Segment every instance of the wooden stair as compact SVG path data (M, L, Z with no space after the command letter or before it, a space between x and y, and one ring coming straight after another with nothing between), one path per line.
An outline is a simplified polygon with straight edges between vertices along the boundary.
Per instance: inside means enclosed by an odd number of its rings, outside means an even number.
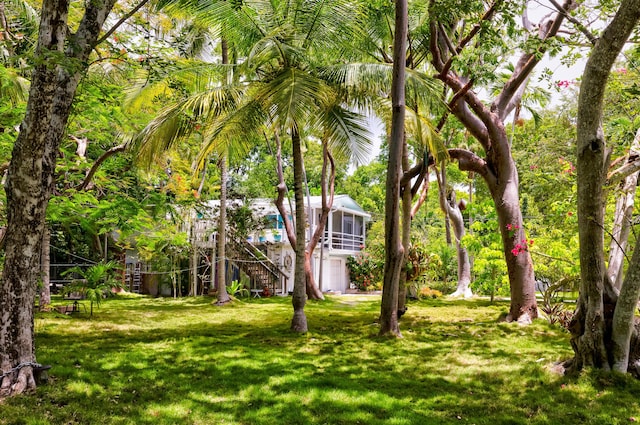
M255 246L249 242L245 240L230 238L227 247L227 254L230 261L234 263L251 278L251 289L261 289L268 288L269 293L272 295L276 294L276 291L286 287L286 277L277 265L270 260L266 255Z

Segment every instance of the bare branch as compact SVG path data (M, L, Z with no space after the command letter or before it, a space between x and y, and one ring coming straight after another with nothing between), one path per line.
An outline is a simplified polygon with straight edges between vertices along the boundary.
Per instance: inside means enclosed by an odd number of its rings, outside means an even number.
M492 19L497 9L497 7L503 0L496 0L489 8L477 23L473 26L468 35L461 39L457 47L452 51L452 55L449 57L442 70L441 69L441 74L447 74L452 64L453 59L455 56L455 54L459 54L465 47L475 36L480 30L483 22L488 21ZM447 38L446 33L443 32L443 36ZM448 44L451 44L450 40Z
M508 113L508 106L514 106L518 101L513 102L513 98L517 95L521 96L523 91L518 89L524 84L536 65L539 63L547 49L544 45L540 45L534 52L524 53L520 58L512 75L503 88L500 94L495 100L491 106L491 110L499 115L500 119L504 121ZM556 36L566 15L559 12L552 18L540 24L539 27L541 32L540 37L543 41ZM562 8L566 11L576 6L576 2L572 0L566 0Z
M574 24L578 30L584 34L593 46L597 42L597 38L579 21L570 15L567 10L561 5L554 0L549 0L552 5L563 15L565 19Z
M486 161L469 150L456 148L448 150L451 159L458 161L458 166L461 171L472 171L482 176L488 183L489 187L493 187L495 184L495 177L487 165Z
M101 37L96 41L95 45L98 45L105 41L110 36L126 21L138 11L146 4L147 4L149 0L142 0L142 1L121 18L117 23L113 26Z

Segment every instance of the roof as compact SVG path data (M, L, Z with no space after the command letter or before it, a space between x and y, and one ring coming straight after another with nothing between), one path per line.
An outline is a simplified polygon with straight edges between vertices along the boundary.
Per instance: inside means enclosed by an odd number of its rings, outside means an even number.
M348 195L343 194L335 195L332 207L332 211L343 211L352 213L369 218L371 217L359 204ZM247 201L248 206L256 212L262 215L278 214L278 212L273 199L263 198L259 198ZM317 209L322 207L322 196L311 196L310 201L311 207ZM241 205L243 201L235 200L228 200L227 206ZM208 201L209 207L216 207L220 204L218 200ZM285 201L285 207L288 211L288 203ZM307 203L307 199L305 196L305 206Z

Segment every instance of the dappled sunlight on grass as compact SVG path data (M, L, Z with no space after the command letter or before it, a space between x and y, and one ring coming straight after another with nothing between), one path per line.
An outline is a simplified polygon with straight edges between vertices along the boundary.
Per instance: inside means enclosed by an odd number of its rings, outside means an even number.
M626 376L613 379L587 373L577 378L559 377L548 371L552 363L572 356L566 331L540 320L528 327L499 322L500 315L509 308L505 302L431 300L411 303L401 322L403 339L377 337L380 296L330 296L326 301L307 303L310 332L302 336L288 331L292 313L290 298L250 299L220 308L212 305L210 298L181 299L117 298L106 300L91 318L83 314L70 317L52 313L40 314L36 320L38 361L53 365L51 384L39 388L35 394L12 399L0 406L0 423L87 424L427 424L472 423L479 424L528 423L627 423L630 417L640 417L640 384Z

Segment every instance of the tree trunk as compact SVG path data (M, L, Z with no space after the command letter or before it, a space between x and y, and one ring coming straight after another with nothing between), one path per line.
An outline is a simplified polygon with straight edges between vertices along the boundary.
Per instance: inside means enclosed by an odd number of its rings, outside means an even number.
M401 179L401 194L402 204L401 202L402 224L401 237L404 253L402 268L400 273L398 287L398 305L397 307L399 319L407 310L406 304L407 292L407 283L406 258L408 255L411 243L412 206L413 197L411 180L406 178L403 183ZM408 173L410 167L409 160L408 147L406 141L406 132L403 136L403 152L402 165L403 173Z
M303 159L300 136L296 128L291 128L291 134L293 149L294 181L295 211L295 233L296 239L295 252L294 287L293 291L292 302L294 313L291 324L291 330L301 333L305 333L308 329L307 320L304 310L306 302L306 285L305 264L306 248L304 242L305 238L306 222L304 200L304 183L302 163Z
M622 371L628 351L628 342L633 314L628 312L636 307L638 290L634 285L626 289L629 280L637 277L637 257L635 251L629 278L624 281L619 301L615 289L606 274L604 256L604 205L603 187L608 159L608 152L601 124L605 87L612 66L640 18L640 1L622 1L614 18L603 32L593 48L585 67L578 102L577 135L578 214L581 275L580 293L575 314L571 324L571 343L575 354L572 364L572 369L579 370L585 367L594 367L609 370L613 367Z
M69 2L65 0L45 0L42 5L38 40L27 110L14 146L6 182L7 210L8 223L5 238L5 261L0 292L0 368L6 375L0 385L0 397L20 393L35 386L32 364L35 360L33 325L33 307L38 279L46 210L54 185L55 168L59 145L64 133L75 92L80 78L87 68L87 60L95 44L102 26L115 0L89 2L85 4L85 13L75 33L70 33L67 24Z
M449 217L449 213L447 208L442 209L442 204L441 207L445 216L445 233L447 246L452 246L451 227L451 222ZM446 167L446 163L443 161L441 165L440 175L441 183L439 180L439 188L447 188ZM438 171L436 167L435 173L436 171L436 176L438 176ZM439 189L439 193L442 191Z
M217 277L218 283L217 298L216 305L220 306L230 302L231 299L227 291L226 282L226 244L227 238L226 234L227 220L226 215L228 168L228 154L226 151L221 154L220 161L220 177L221 181L220 190L220 206L218 226L218 255L222 260L219 267ZM222 37L221 43L222 51L222 64L225 65L229 64L228 47L228 43L225 37ZM228 72L227 79L230 80L231 76Z
M442 178L438 178L439 190L439 198L440 206L443 211L448 222L452 224L456 241L458 281L456 291L449 296L454 297L460 297L469 298L473 296L470 288L471 272L469 257L466 248L462 245L461 241L465 234L464 220L459 206L456 200L455 192L451 191L448 197L446 194L447 189L444 177L446 173L442 172Z
M393 71L391 95L392 109L391 136L389 142L389 155L387 171L385 207L385 262L380 321L380 334L401 336L398 320L398 293L399 283L404 257L404 250L400 236L401 223L399 217L400 183L404 138L405 110L405 70L408 23L407 0L397 0L395 6L395 31L393 53Z
M220 206L218 228L217 250L219 261L217 273L217 298L216 305L223 305L230 302L231 299L227 291L226 282L226 224L227 182L227 157L225 153L220 159L220 174L221 178L220 195Z
M609 279L619 291L622 284L623 267L631 228L632 215L635 201L635 194L638 181L638 172L635 172L624 179L621 185L621 189L617 196L613 227L609 252L609 258L607 272ZM630 157L637 157L640 153L640 130L638 130L633 143L627 156L627 162L631 161Z
M489 187L494 200L503 243L503 251L505 256L509 279L511 283L510 288L511 303L507 321L517 321L522 324L529 324L534 319L538 317L538 312L535 291L535 279L531 257L528 249L529 241L525 235L518 194L518 174L512 161L511 173L502 173L502 180Z
M40 311L45 311L51 303L50 282L50 238L51 234L48 228L44 228L41 252L41 283L42 285L40 289L39 300L39 307Z
M500 1L491 3L479 21L470 26L452 22L445 16L439 21L438 10L432 8L430 47L433 66L438 72L437 76L454 93L449 103L450 110L481 145L485 154L485 159L466 149L449 149L450 156L457 161L460 169L480 174L487 184L496 207L511 290L511 305L507 320L516 320L520 323L528 323L538 315L535 293L535 282L530 252L522 246L525 239L519 202L518 175L511 151L511 145L504 127L504 121L520 102L523 91L522 87L546 51L548 43L540 43L556 36L565 18L566 11L575 7L575 1L565 0L561 6L562 12L546 16L539 24L537 34L530 32L530 37L537 39L538 48L524 51L516 64L514 71L489 107L472 91L473 78L456 73L454 60L465 48L472 46L475 38L483 26L489 24L499 10ZM464 36L460 37L458 31L464 31ZM457 40L458 45L454 45L452 40Z

